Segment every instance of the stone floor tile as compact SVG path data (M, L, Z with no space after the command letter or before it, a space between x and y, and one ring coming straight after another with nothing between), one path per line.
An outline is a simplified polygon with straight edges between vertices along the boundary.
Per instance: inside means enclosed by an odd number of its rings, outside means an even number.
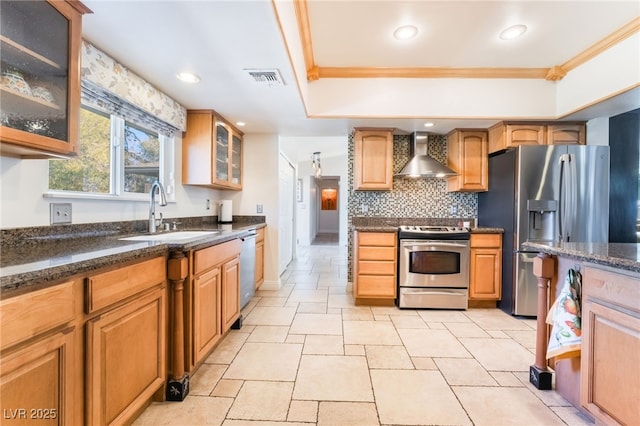
M288 335L286 340L285 343L304 343L305 341L306 335Z
M427 321L428 328L436 330L448 330L444 323L440 322Z
M320 313L324 314L327 313L327 304L323 302L321 303L305 302L298 303L297 313Z
M399 309L393 306L372 306L371 309L374 315L382 315L405 316L417 316L418 314L416 310L409 310Z
M410 356L425 357L450 357L467 358L472 357L461 343L447 330L417 329L401 329L397 331Z
M366 354L364 345L357 345L345 344L344 347L345 355L354 356L363 356Z
M305 340L302 354L307 355L313 354L318 355L344 355L344 345L342 336L316 335L308 335Z
M436 358L433 360L449 385L482 386L497 386L498 384L494 378L474 359L452 358Z
M530 366L535 360L531 353L516 342L510 339L469 338L461 338L460 341L466 348L482 365L486 370L493 371L528 371Z
M343 321L344 337L345 344L353 344L392 345L401 345L402 343L395 328L391 322L369 321Z
M232 334L230 332L214 350L210 356L205 361L205 363L230 364L242 347L249 335L240 333Z
M291 307L256 307L243 321L248 325L261 325L284 326L290 326L296 313L296 309Z
M391 316L386 314L374 314L374 320L377 321L382 321L391 322Z
M285 421L288 413L294 383L288 382L246 381L239 392L226 417L232 419L255 420Z
M558 425L564 425L563 421L549 408L525 388L483 387L473 387L467 386L461 387L453 386L453 390L476 426L515 425L547 426Z
M317 426L367 426L380 425L375 403L347 402L328 402L322 401L319 406Z
M469 418L442 376L439 371L413 370L371 370L371 378L381 424L420 425L471 425Z
M550 407L553 412L564 421L567 425L576 426L589 426L594 425L593 421L573 406L568 407Z
M373 315L369 307L353 307L349 308L343 308L342 313L343 321L373 321L374 319Z
M189 395L183 402L153 402L132 424L137 426L146 425L155 426L166 425L185 426L185 422L194 425L212 425L217 426L222 425L228 411L234 400L230 398L207 397L201 396Z
M398 316L394 315L389 317L397 329L404 328L428 328L427 324L424 321L421 317L417 316Z
M438 370L438 368L433 359L434 358L426 357L410 357L412 362L414 365L415 369L422 370Z
M288 302L307 302L322 303L326 303L328 298L328 291L325 289L317 290L307 289L297 290L299 289L294 289L289 296Z
M342 336L342 319L341 315L335 314L324 314L302 313L297 313L289 331L290 334L311 334L334 335Z
M523 384L513 372L497 371L492 371L488 373L498 382L499 386L508 387L523 387Z
M370 369L414 369L414 366L406 350L403 346L388 346L366 345L365 350L368 363Z
M292 400L289 408L289 412L287 418L289 422L295 421L300 422L305 422L316 423L318 416L318 401L308 401Z
M509 337L504 331L498 330L485 330L487 334L488 334L493 338L509 338Z
M451 310L419 310L418 313L427 323L436 322L471 322L470 318L466 316L463 312Z
M221 379L216 386L213 391L210 395L218 397L230 397L235 398L244 382L243 380L239 380Z
M522 346L526 348L535 350L536 342L536 330L506 330L505 333L511 338L522 345Z
M328 307L333 308L347 308L353 306L354 304L353 296L350 294L329 294L328 299Z
M189 386L189 393L195 395L209 395L213 390L224 373L227 368L227 365L213 364L209 364L203 363L193 375L190 379Z
M487 333L474 323L468 322L470 323L444 323L445 327L456 337L490 337Z
M289 326L255 326L254 330L247 339L247 342L269 342L284 343L287 337L289 330Z
M294 388L293 398L301 400L348 401L354 401L373 402L373 397L367 364L365 357L349 356L335 356L303 355L300 364Z
M286 381L294 381L296 377L296 373L302 350L303 344L252 343L254 342L247 342L240 351L223 376L226 379L259 380Z
M287 300L287 298L285 297L262 297L256 306L263 307L283 307Z
M480 326L483 330L531 330L531 328L520 320L512 316L507 314L499 309L470 309L464 312L471 320Z

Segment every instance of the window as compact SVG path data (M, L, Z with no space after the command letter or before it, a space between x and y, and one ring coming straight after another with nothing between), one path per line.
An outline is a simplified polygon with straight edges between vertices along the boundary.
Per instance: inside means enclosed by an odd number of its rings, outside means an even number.
M145 199L153 183L157 178L162 183L169 198L174 199L172 187L173 138L128 121L117 115L104 112L98 108L82 105L80 117L79 154L77 158L66 160L49 160L49 189L51 195L60 192L65 195L96 197L100 195L130 199Z

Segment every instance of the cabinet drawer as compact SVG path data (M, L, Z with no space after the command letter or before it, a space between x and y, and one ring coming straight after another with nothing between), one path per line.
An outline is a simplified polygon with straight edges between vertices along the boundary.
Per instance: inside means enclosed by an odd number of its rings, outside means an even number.
M470 247L490 247L494 248L501 247L502 238L502 234L472 234L470 237Z
M395 260L396 256L396 247L358 247L358 260L374 260L391 261Z
M357 292L356 297L384 297L395 298L396 292L396 281L395 276L382 276L362 275L358 275L357 280Z
M395 275L396 266L395 262L389 261L358 261L358 274L369 275Z
M227 242L196 251L194 254L194 268L193 273L196 275L203 272L212 267L219 265L225 261L234 257L239 256L241 245L240 239L235 239Z
M93 276L87 278L86 283L87 298L86 299L86 313L91 313L143 291L165 281L166 279L166 262L164 257L159 257L152 259L118 269Z
M0 328L1 340L0 349L4 349L12 345L23 341L73 320L74 294L74 282L68 282L0 301Z
M357 232L357 241L359 246L386 246L395 247L396 245L397 234L389 232Z

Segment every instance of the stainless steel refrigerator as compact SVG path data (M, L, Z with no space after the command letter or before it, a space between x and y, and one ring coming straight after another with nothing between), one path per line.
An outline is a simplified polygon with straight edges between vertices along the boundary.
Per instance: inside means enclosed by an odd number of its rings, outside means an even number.
M497 305L507 313L520 316L536 316L537 306L537 284L533 271L533 260L537 253L525 250L522 245L526 241L544 242L561 241L584 242L608 242L609 182L609 146L554 145L550 146L521 146L491 155L489 159L489 191L478 194L478 225L504 228L502 292L502 299Z

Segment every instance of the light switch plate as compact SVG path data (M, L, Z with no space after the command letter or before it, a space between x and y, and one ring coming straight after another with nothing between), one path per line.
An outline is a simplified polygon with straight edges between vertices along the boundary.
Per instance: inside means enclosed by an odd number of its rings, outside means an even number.
M263 212L263 205L261 204L257 204L256 209L257 214L262 214Z
M50 225L59 224L72 224L72 203L50 203Z

